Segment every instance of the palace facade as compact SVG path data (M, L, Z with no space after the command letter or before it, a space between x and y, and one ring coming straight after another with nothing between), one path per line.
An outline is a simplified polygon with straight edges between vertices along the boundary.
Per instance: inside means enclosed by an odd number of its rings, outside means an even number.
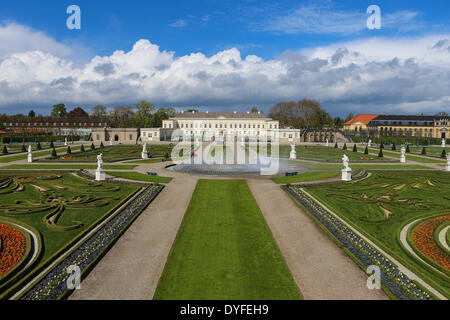
M417 115L358 115L358 116L346 123L343 129L349 132L354 132L369 131L373 134L377 134L381 136L403 136L446 139L450 139L450 116L443 116L439 115L435 116ZM360 120L364 118L364 122Z

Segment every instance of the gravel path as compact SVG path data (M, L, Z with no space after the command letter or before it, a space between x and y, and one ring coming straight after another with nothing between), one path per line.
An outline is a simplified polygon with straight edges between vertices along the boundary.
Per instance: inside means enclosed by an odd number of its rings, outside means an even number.
M152 299L171 248L195 187L197 180L187 175L181 175L173 174L174 180L168 184L150 205L138 218L98 264L81 284L81 289L74 292L68 299L101 299L114 300L121 299L144 300ZM141 170L145 171L145 166L140 166Z
M346 300L350 299L357 300L375 300L388 299L382 290L370 290L366 288L367 276L317 225L280 187L270 180L262 179L248 179L247 181L260 208L289 267L293 276L305 299L324 300Z

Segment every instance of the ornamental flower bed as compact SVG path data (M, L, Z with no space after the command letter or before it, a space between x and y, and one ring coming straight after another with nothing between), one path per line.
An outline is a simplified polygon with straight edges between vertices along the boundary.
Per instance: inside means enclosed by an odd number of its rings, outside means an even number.
M373 265L379 266L381 271L381 283L391 292L400 299L405 300L432 300L431 296L420 288L380 253L320 206L307 195L298 188L294 186L285 187L285 189L300 203L339 241L366 267Z
M13 269L21 260L24 256L26 248L26 239L24 235L18 230L12 227L5 224L0 224L1 249L0 250L0 278L7 273Z
M419 224L414 230L412 235L412 239L415 246L424 254L429 258L446 269L450 271L450 259L449 255L441 250L435 241L434 234L436 229L442 224L450 221L450 215L446 215L448 216L444 216L433 218L428 219L422 223Z
M67 279L71 275L67 273L67 268L72 265L78 266L83 273L91 263L93 263L100 258L103 252L111 247L114 242L126 228L131 221L150 203L155 196L163 187L159 185L150 185L125 208L67 257L53 269L26 293L21 299L30 300L54 300L59 298L68 290L67 285Z

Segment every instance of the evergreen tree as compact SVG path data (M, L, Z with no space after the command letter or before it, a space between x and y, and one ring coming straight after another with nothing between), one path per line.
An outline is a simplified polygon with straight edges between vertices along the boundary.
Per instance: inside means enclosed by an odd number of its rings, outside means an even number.
M410 153L410 149L409 144L407 144L406 149L406 153Z
M67 148L67 154L71 154L71 149L69 145Z
M379 158L383 158L384 157L383 152L383 150L380 146L380 151L378 155Z
M166 152L165 151L164 158L168 159L169 158L169 154Z
M380 147L380 149L384 149L384 147L385 147L383 142L381 142Z
M85 151L84 146L82 143L80 150L82 152L84 152Z
M426 155L426 149L424 146L421 153L422 155Z
M103 149L104 147L103 142L101 142L100 147L101 148Z
M446 153L445 149L443 149L441 154L441 158L446 158L447 154L446 156Z
M91 143L91 147L90 148L91 150L95 150L95 146L94 143Z
M356 144L354 144L353 151L353 152L357 152L357 148Z
M392 151L396 151L396 146L394 142L392 145Z
M27 150L24 144L22 146L22 152L27 152Z
M54 145L52 141L50 143L50 148L54 148Z
M334 146L334 148L338 148L338 143L336 142Z
M7 146L5 144L2 151L2 154L5 154L3 155L8 154Z
M38 140L37 146L37 150L42 150L42 147L39 141Z
M366 155L370 154L369 153L368 146L366 146L364 153Z
M57 153L54 147L53 148L51 156L54 158L58 157L57 156Z
M344 143L343 150L347 150L347 146L346 143Z

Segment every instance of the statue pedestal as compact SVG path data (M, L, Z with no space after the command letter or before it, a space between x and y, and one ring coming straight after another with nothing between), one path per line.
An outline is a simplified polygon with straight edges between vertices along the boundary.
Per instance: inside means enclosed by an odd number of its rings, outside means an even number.
M141 158L144 159L148 159L148 152L142 152L141 154Z
M352 169L350 168L346 168L341 170L342 174L342 181L351 181L352 179Z
M445 171L450 172L450 164L447 164L445 168Z
M291 151L290 154L290 159L297 159L297 156L295 151Z
M97 169L96 171L95 180L98 181L105 181L105 171L101 169L102 170Z
M400 158L400 162L402 163L406 163L406 158L403 154Z
M27 157L28 163L32 163L34 159L33 160L33 155L32 154L28 154L28 159Z

